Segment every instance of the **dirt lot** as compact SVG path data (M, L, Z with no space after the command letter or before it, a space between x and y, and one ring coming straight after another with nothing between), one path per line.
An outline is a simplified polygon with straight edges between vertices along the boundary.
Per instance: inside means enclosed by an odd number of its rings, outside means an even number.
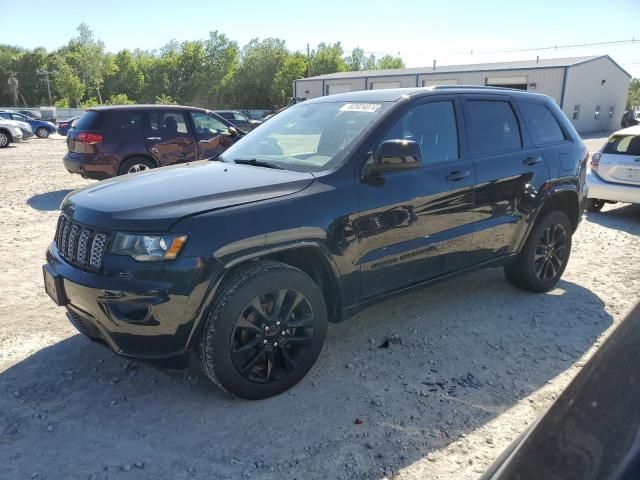
M240 401L223 394L195 372L169 373L127 362L78 335L42 290L41 263L55 228L58 204L68 191L88 182L63 170L63 139L36 140L0 151L0 466L0 479L121 479L242 478L293 479L328 478L475 479L512 440L546 409L640 296L640 206L606 206L603 214L589 214L575 235L573 256L558 289L540 296L515 290L504 279L501 269L484 271L444 283L368 309L351 321L330 327L327 345L316 367L297 387L282 396L259 402ZM378 348L388 338L390 348ZM596 148L601 139L589 141Z

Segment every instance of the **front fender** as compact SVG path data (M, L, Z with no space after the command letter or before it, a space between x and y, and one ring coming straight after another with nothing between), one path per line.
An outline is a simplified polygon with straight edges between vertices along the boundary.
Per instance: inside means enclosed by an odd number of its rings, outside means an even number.
M206 290L203 296L187 342L186 350L194 350L207 314L209 305L211 305L219 291L219 287L231 271L240 265L263 258L303 248L311 248L320 254L330 269L336 284L339 280L340 274L328 248L315 237L312 231L303 231L307 229L295 229L300 233L310 238L299 238L293 241L289 240L282 244L282 238L289 238L290 232L276 232L242 240L220 248L215 252L210 262L214 267L209 269L211 273Z

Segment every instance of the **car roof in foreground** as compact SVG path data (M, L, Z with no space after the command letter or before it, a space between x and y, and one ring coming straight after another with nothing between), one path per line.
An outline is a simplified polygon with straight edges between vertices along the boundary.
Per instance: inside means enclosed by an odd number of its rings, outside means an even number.
M514 89L495 87L471 86L455 86L418 87L372 90L356 91L319 97L301 102L304 103L353 102L394 102L400 100L401 98L426 96L438 94L479 94L508 95L526 98L550 98L545 95Z

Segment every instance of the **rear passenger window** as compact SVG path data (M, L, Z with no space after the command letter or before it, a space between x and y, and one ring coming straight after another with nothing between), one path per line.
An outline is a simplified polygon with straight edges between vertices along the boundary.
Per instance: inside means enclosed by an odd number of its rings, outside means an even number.
M468 129L469 133L469 144L472 155L482 155L503 152L519 148L522 146L520 131L516 117L509 102L500 101L469 100L466 105L469 121Z
M184 114L179 112L173 112L155 111L149 114L149 124L150 130L154 133L167 138L171 138L172 135L176 135L189 133L189 129Z
M119 128L120 131L137 132L141 130L143 119L142 112L136 112L134 113L127 113L122 122L120 123Z
M402 139L413 140L421 146L424 164L455 160L459 158L458 149L457 127L453 103L449 101L429 103L417 106L408 111L385 136L384 140L395 139Z
M566 139L562 129L553 115L546 106L538 104L524 102L519 104L520 109L524 117L532 137L534 144L541 145L560 142Z

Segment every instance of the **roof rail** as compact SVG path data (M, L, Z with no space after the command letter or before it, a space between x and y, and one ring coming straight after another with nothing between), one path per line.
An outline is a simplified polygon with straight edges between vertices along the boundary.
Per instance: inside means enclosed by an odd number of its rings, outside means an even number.
M455 89L459 88L464 89L476 89L497 90L502 91L502 90L526 92L525 90L507 87L488 86L476 85L437 85L435 86L427 87L429 88L441 90L442 89Z

